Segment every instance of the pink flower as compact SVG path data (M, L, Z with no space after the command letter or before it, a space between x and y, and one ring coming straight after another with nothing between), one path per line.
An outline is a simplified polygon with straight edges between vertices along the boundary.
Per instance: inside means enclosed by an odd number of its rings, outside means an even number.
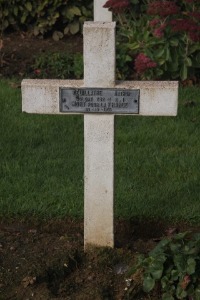
M144 73L147 69L154 68L157 66L156 62L153 61L143 53L141 53L136 57L135 62L135 68L137 73L139 74Z
M197 21L199 21L200 19L200 12L189 12L188 15L192 17Z
M180 9L174 2L170 1L163 1L159 0L161 1L154 1L148 4L148 11L147 9L148 14L153 15L158 15L162 17L165 17L171 15L177 14L180 10Z
M128 0L108 0L104 5L103 7L108 9L114 12L120 13L121 12L128 7L129 7L130 3L130 1Z
M162 38L164 35L164 30L166 26L166 24L161 24L163 25L159 25L161 26L157 28L153 31L153 35L158 38Z
M195 42L199 42L200 40L200 32L190 32L189 35L190 39Z
M159 28L158 28L153 31L153 35L158 38L162 38L164 35L163 31Z
M177 32L183 32L187 33L190 39L195 42L200 41L200 25L191 19L180 19L178 20L171 20L170 24L172 29L172 31Z
M41 69L35 69L34 71L35 75L40 75L41 73Z
M156 27L159 23L160 25L160 20L158 19L154 19L149 22L150 27Z

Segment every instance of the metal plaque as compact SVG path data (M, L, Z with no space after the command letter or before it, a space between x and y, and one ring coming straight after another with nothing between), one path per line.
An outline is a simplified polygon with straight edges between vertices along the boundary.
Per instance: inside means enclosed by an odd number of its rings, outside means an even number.
M60 88L60 112L67 113L96 113L131 114L139 114L140 89L131 90L127 89L97 88Z

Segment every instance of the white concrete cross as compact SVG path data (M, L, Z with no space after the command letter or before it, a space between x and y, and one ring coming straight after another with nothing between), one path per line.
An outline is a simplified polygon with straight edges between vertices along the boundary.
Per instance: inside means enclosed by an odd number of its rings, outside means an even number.
M129 106L129 102L134 100L138 110L136 114L140 115L157 116L175 116L177 112L178 86L177 82L148 81L148 82L133 81L115 82L115 22L112 22L112 13L102 7L106 0L94 0L94 22L85 22L84 27L84 80L22 80L22 110L27 113L48 114L84 113L84 241L85 249L91 245L114 247L114 236L113 223L114 215L113 211L114 195L114 117L116 113L121 114L132 114L131 108L125 113L121 107ZM136 100L130 97L131 91L139 90L140 95ZM118 107L117 111L114 109Z

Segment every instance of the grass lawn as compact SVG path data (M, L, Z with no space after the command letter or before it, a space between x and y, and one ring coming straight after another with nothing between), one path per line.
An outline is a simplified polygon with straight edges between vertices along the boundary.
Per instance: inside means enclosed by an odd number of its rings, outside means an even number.
M156 218L173 221L184 221L200 223L200 101L200 87L188 87L180 90L178 117L146 117L116 116L115 153L115 216L129 218L134 216ZM83 131L83 116L30 115L21 112L21 96L20 89L12 89L8 81L0 81L0 130L1 134L0 145L0 217L7 217L18 216L22 217L33 216L45 218L70 216L75 217L83 217Z

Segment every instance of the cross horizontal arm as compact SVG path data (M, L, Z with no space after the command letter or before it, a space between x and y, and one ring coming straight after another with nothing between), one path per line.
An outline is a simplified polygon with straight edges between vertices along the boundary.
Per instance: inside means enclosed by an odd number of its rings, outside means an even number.
M178 82L174 81L147 81L149 82L141 81L125 81L121 82L117 82L115 88L118 89L140 89L139 115L156 116L173 116L177 115L178 95ZM63 114L59 108L60 88L72 88L76 89L84 87L84 82L81 80L36 80L28 79L22 81L22 111L27 113L48 114Z

